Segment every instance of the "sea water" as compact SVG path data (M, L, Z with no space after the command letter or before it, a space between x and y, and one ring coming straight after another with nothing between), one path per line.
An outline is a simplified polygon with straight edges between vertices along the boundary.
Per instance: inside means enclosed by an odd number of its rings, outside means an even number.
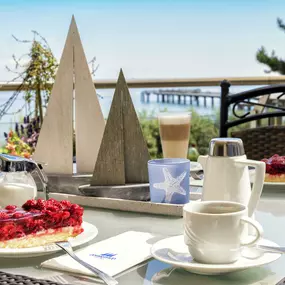
M160 112L164 110L179 112L180 111L188 111L192 108L201 115L209 116L214 119L220 107L220 98L214 98L214 107L212 107L210 98L207 98L206 107L204 105L204 99L200 97L200 103L198 107L193 99L193 105L182 103L181 104L173 103L158 103L156 100L156 96L150 96L150 102L141 102L141 92L148 89L137 89L131 88L130 93L137 113L146 112L148 116L155 117ZM23 94L19 94L17 98L11 107L4 116L0 119L0 147L5 141L4 132L9 132L10 129L14 129L15 123L23 121L23 117L33 111L34 103L31 103L30 109L23 99ZM107 118L108 116L114 92L114 89L98 89L97 91L98 97L104 117ZM3 105L13 94L13 92L2 91L4 92L0 92L0 112L3 107ZM234 93L254 88L254 86L231 86L231 92ZM220 92L220 87L200 87L201 91L204 92L210 91L215 93ZM182 88L191 90L196 89L196 87L188 88ZM170 88L173 89L180 89L178 88ZM21 110L20 113L16 111Z

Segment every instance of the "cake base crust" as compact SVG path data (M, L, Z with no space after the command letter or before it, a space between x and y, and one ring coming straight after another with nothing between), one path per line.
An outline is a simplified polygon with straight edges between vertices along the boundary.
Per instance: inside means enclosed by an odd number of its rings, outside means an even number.
M272 174L266 173L265 176L265 182L280 182L278 183L282 182L280 183L284 182L285 184L285 174Z
M66 227L57 229L51 229L35 233L36 234L30 234L20 238L17 238L4 241L0 241L0 248L28 248L42 246L54 243L55 242L62 241L66 241L70 238L74 237L81 233L83 230L81 226L77 226L73 227L69 226L70 227Z

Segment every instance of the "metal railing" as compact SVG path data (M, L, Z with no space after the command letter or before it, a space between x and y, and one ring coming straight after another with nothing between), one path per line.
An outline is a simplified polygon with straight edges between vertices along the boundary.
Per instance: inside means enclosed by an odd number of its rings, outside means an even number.
M186 78L152 79L127 79L127 83L129 88L145 88L178 87L192 87L215 86L220 86L220 83L225 79L229 81L233 85L245 86L250 85L265 85L278 84L285 83L285 76L260 76L258 77L234 77L212 78ZM94 83L97 89L111 89L115 88L116 84L116 80L95 80ZM14 91L18 89L22 84L14 82L15 83L0 83L0 91Z

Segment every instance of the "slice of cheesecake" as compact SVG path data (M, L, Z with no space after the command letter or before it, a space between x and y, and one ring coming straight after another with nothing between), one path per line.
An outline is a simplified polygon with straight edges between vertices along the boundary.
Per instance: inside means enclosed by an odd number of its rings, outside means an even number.
M76 204L72 204L68 201L57 201L54 199L45 200L40 199L36 200L28 200L21 208L11 205L6 206L5 209L0 209L0 248L24 248L40 246L59 241L64 241L71 237L74 237L83 232L82 224L83 208Z
M285 182L285 156L281 156L277 154L274 155L268 159L265 158L261 160L264 161L266 165L266 171L265 178L265 182Z

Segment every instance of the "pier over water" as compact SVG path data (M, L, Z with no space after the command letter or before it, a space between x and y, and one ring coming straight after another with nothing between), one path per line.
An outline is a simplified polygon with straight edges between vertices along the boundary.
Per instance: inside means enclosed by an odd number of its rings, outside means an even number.
M205 107L207 107L208 102L207 98L211 99L211 106L214 107L214 99L216 99L220 100L220 93L210 92L201 92L200 89L188 90L182 90L160 89L158 90L145 90L141 92L141 101L144 102L148 103L151 101L151 97L156 97L156 102L160 103L179 104L188 104L193 105L195 102L195 105L199 106L200 104L199 98L203 98L203 102Z

